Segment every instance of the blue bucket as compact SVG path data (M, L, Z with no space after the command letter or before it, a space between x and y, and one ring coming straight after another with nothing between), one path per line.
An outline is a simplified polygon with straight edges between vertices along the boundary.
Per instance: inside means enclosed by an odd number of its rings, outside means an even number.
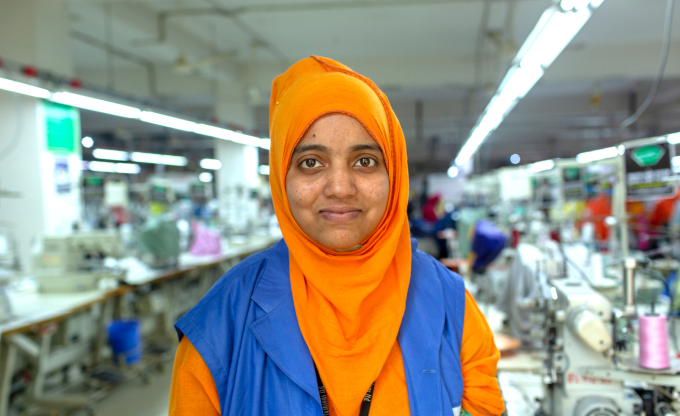
M119 357L124 356L126 365L132 365L140 361L142 357L142 349L141 326L139 320L129 319L118 319L111 322L108 327L108 336L113 352L114 363L118 364Z

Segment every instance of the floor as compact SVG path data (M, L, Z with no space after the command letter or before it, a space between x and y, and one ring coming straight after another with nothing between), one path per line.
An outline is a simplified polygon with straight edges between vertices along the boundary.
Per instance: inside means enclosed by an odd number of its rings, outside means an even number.
M118 416L122 415L139 416L167 416L169 409L169 395L172 373L172 368L170 364L163 373L156 373L152 375L149 384L145 384L140 380L131 381L121 386L96 405L96 416Z

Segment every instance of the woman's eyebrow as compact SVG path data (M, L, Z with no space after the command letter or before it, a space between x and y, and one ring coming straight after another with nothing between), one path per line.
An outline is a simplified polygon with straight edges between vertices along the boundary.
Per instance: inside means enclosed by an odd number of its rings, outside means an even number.
M330 153L328 147L322 145L316 144L311 144L307 145L300 145L295 148L293 152L293 155L304 152L314 150L324 153Z
M382 152L382 149L376 144L360 144L362 145L357 145L353 146L349 149L349 153L352 153L365 150L372 150Z

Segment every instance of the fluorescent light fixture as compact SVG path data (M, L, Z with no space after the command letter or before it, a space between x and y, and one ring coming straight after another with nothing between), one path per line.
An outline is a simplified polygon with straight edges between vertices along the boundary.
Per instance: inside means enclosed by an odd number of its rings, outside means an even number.
M258 173L262 175L269 175L270 173L270 166L266 165L260 165L258 168Z
M140 120L145 122L175 129L187 131L195 131L198 123L175 117L165 115L149 111L143 111L139 117Z
M141 167L137 164L123 163L103 162L97 161L87 162L87 168L91 171L114 173L137 174L141 171Z
M218 170L222 167L222 163L219 160L215 159L201 159L200 164L201 168L206 169L214 170Z
M138 118L141 113L140 109L107 101L68 92L57 92L52 95L51 100L58 103L84 109L126 118Z
M130 154L130 160L140 163L165 164L163 162L164 160L163 155L140 152L134 152Z
M498 90L472 130L467 140L456 157L455 164L459 166L464 165L472 156L483 142L502 122L507 115L512 110L519 100L523 98L540 79L544 75L545 71L570 42L592 15L592 9L597 8L604 0L563 0L561 5L553 4L543 14L514 59L514 63L506 75Z
M459 170L458 167L454 166L452 166L447 170L447 174L450 178L454 178L459 174Z
M206 183L208 182L212 182L213 178L213 175L210 173L208 172L204 172L199 175L199 180L202 182Z
M545 171L553 169L556 163L552 160L543 160L545 161L536 162L532 164L529 164L527 167L530 172L536 173Z
M188 159L182 156L166 155L148 153L140 152L134 152L130 154L130 160L140 163L162 164L166 165L181 166L186 166L188 163Z
M0 89L25 95L46 99L69 106L126 118L138 119L142 121L170 128L192 132L255 147L270 148L270 140L260 138L218 127L205 124L201 124L180 118L165 115L151 111L143 111L137 108L87 96L64 91L53 93L47 89L20 82L15 81L0 77ZM83 146L88 147L93 145L87 146L88 141L83 141Z
M246 145L256 146L260 146L261 139L256 137L233 131L224 128L203 124L196 124L193 131L199 134L214 137L220 139L227 140Z
M545 68L549 67L579 31L591 16L591 12L588 8L575 12L554 12L529 49L520 62L521 67L528 68L542 66Z
M544 74L544 70L540 67L523 67L516 67L505 84L502 88L500 94L501 99L504 97L510 101L523 98L528 92Z
M586 8L587 8L590 3L590 0L561 0L560 5L565 11L569 11L573 10L580 11Z
M14 81L3 78L0 78L0 90L4 90L12 92L44 99L48 98L51 94L49 90L24 83Z
M672 133L674 134L669 134L667 137L667 141L671 144L676 144L680 143L680 133Z
M519 164L521 160L521 157L517 154L512 154L510 158L510 162L515 165Z
M610 147L608 148L600 149L592 151L581 153L576 156L576 161L580 163L585 163L615 157L619 155L618 147Z
M115 172L117 173L134 174L138 174L141 170L141 166L137 164L127 163L116 163L114 167Z
M470 158L481 144L490 131L491 130L483 130L477 127L472 133L468 140L463 147L456 158L454 163L458 166L463 166Z
M98 159L104 159L122 161L128 161L128 153L123 151L104 149L98 149L93 149L93 156Z
M167 155L163 155L163 164L167 165L180 166L186 166L188 163L188 159L185 157L181 156Z
M85 148L90 148L94 145L94 141L91 137L87 136L82 138L81 143Z
M88 163L88 169L92 171L105 172L115 172L115 163L111 162L105 162L93 161Z

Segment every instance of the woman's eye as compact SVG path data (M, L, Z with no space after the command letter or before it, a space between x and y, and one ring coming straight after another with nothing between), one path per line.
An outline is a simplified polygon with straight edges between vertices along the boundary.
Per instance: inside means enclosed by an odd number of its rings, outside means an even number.
M365 157L367 158L361 158L358 160L356 165L365 168L374 167L377 163L375 159Z
M302 167L311 169L314 168L319 167L319 163L317 160L313 159L307 159L302 162Z

